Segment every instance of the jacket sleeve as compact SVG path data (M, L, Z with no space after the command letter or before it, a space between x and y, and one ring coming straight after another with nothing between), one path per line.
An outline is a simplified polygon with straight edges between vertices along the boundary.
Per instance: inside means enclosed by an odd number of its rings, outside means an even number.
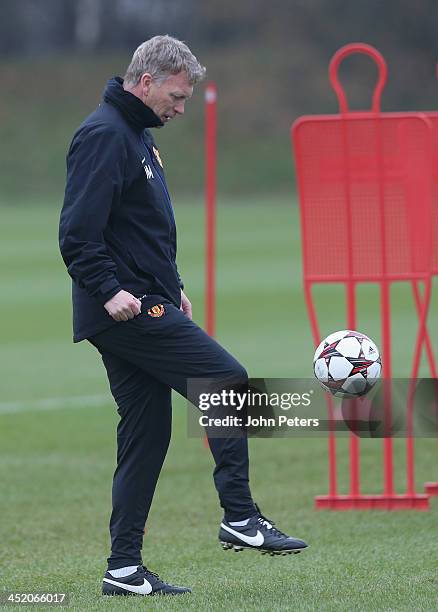
M116 276L116 265L108 253L104 239L104 232L112 209L120 199L123 183L124 169L126 162L126 149L121 135L105 126L96 126L77 134L74 138L67 156L67 178L64 203L60 217L59 238L60 251L72 279L92 297L96 299L103 305L121 289Z
M179 273L178 268L177 270L177 274L179 285L182 290L184 290L184 284L182 279Z

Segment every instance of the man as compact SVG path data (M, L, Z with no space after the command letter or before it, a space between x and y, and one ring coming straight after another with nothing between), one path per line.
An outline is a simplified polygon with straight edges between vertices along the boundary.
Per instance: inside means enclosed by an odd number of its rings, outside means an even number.
M161 158L149 128L160 127L184 113L185 103L192 95L194 85L204 77L205 70L184 43L168 36L157 36L141 44L135 52L124 79L114 78L108 82L101 104L84 122L74 135L67 158L67 183L60 223L60 249L72 280L74 341L89 340L101 354L120 417L117 433L117 463L113 483L113 506L110 523L111 551L103 583L103 594L122 595L133 593L144 595L187 593L190 589L167 584L143 565L141 555L144 527L170 439L171 425L171 388L187 397L187 379L207 378L227 383L246 384L247 375L243 367L191 320L191 304L184 292L176 264L176 230L172 207L164 176ZM296 552L307 546L303 541L290 538L273 527L261 514L253 502L249 488L247 438L243 437L208 440L215 462L214 479L224 513L219 536L224 547L251 548L275 553Z

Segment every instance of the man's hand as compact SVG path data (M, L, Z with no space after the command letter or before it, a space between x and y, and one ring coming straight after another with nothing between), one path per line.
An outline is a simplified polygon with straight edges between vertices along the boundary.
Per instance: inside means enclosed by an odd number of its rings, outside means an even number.
M190 319L192 319L192 306L190 301L186 295L185 294L183 290L181 290L181 305L180 310Z
M108 301L104 305L104 307L113 319L118 322L132 319L141 312L141 301L127 291L121 290Z

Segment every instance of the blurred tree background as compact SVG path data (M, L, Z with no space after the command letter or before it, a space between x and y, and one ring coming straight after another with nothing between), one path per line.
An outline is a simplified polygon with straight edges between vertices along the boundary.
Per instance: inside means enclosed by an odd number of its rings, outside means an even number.
M293 169L290 151L289 125L301 114L335 112L338 106L327 77L328 60L342 44L359 41L375 45L388 61L389 79L382 99L383 110L409 110L434 109L438 104L438 86L435 75L438 46L435 28L438 16L437 0L384 0L239 0L2 0L2 18L0 22L0 72L2 88L0 103L0 204L31 201L58 201L62 198L65 170L65 156L73 131L98 102L107 79L117 73L122 75L137 44L158 33L168 33L186 41L207 69L209 78L217 82L219 90L219 191L229 195L293 193ZM201 86L188 106L185 118L156 133L172 189L179 194L201 194L203 182L203 99ZM377 70L369 59L355 56L344 63L341 73L353 108L368 108Z

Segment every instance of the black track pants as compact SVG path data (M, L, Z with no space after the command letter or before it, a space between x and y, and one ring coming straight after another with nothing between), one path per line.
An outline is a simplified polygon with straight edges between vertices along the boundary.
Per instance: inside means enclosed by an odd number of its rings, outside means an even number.
M187 398L187 378L206 378L247 382L247 372L230 354L171 303L160 296L149 296L143 300L141 314L129 321L120 323L92 337L90 341L100 352L107 372L111 390L117 404L120 417L117 432L117 467L114 475L112 495L113 507L110 523L112 550L108 561L109 569L140 564L144 528L157 482L171 437L171 388ZM210 438L209 443L215 462L214 481L227 520L238 520L251 516L255 511L249 487L248 472L248 447L246 437L231 438ZM159 314L162 309L149 310L160 303L165 311L159 317L147 313Z

